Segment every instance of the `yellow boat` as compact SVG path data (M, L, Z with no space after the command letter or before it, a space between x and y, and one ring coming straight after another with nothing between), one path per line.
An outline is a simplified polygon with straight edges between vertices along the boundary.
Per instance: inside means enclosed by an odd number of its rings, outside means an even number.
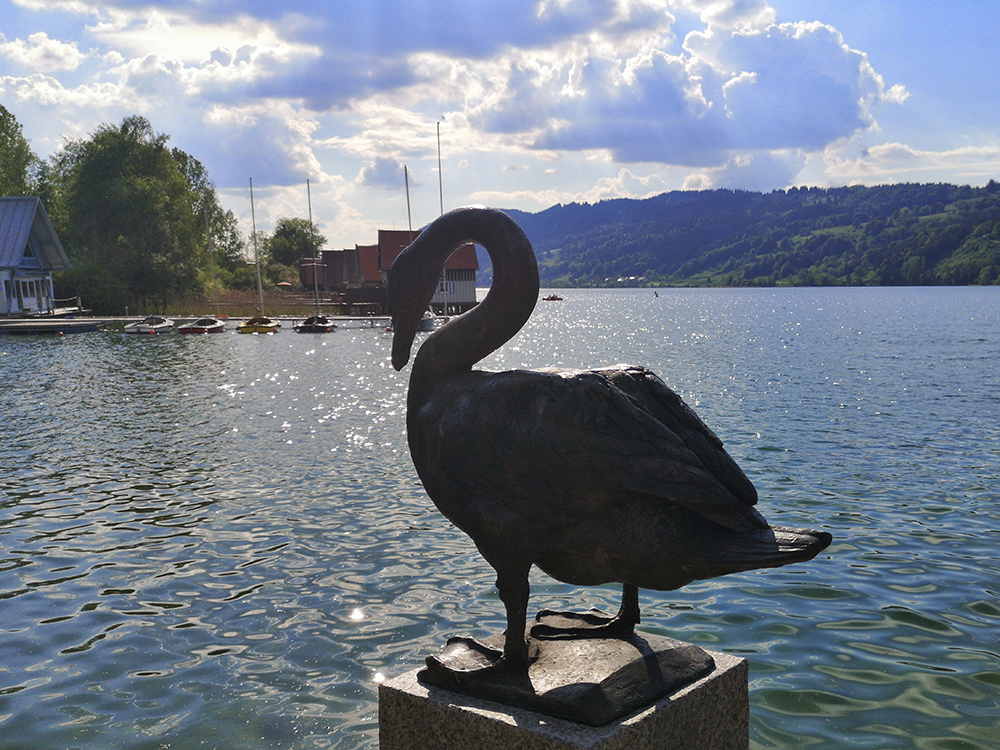
M277 331L280 324L265 316L259 315L247 320L240 324L237 329L239 333L273 333Z

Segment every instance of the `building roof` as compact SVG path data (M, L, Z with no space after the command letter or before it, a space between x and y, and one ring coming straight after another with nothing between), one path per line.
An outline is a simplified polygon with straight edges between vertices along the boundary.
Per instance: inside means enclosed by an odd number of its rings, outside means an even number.
M417 231L411 232L407 230L378 230L379 261L381 269L388 271L396 257L421 233ZM479 266L474 244L469 244L460 248L450 256L444 268L451 270L462 269L478 270Z
M35 197L0 197L0 268L15 268L21 266L26 254L35 256L42 270L65 270L70 268L70 262L39 198Z
M459 248L448 260L445 267L447 269L454 269L479 270L478 258L474 244L468 244Z

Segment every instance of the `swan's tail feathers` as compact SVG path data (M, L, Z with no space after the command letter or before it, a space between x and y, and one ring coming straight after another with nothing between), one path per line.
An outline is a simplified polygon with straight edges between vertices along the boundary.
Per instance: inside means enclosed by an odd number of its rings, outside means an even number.
M810 560L830 545L832 541L832 535L828 532L816 530L785 527L771 527L779 553L783 556L791 556L795 562Z
M713 550L713 556L716 563L729 568L731 572L769 567L778 567L788 564L807 561L812 559L831 544L832 536L829 532L814 530L775 526L762 530L728 536L728 543L721 544Z

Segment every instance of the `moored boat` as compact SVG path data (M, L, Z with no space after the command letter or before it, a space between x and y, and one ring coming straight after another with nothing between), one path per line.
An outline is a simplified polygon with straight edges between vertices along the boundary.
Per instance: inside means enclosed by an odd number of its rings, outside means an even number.
M313 315L304 320L293 325L293 330L299 333L331 333L337 326L325 316L321 315Z
M239 333L273 333L277 331L279 324L266 316L261 315L257 315L245 321L239 325L237 329Z
M204 317L177 327L177 332L183 334L196 334L219 333L224 332L225 328L225 323L213 317Z
M428 310L423 315L418 325L418 331L433 331L436 327L436 318L432 310Z
M129 334L155 334L168 332L173 330L173 321L164 317L155 315L149 316L142 320L129 324L124 327L123 332Z

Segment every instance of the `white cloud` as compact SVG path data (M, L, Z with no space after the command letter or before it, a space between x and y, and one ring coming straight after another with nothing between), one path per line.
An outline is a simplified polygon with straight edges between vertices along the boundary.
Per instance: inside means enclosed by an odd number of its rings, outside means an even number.
M19 39L9 42L0 42L0 56L6 57L13 62L38 72L46 73L76 70L85 59L85 55L80 52L76 43L65 43L58 40L49 38L46 32L38 32L28 36L26 41Z
M895 84L884 92L883 99L884 101L901 104L909 98L910 94L902 84Z
M12 92L17 101L27 102L50 107L82 109L101 108L109 101L118 99L120 95L120 87L112 83L87 84L69 88L63 86L56 78L40 74L35 74L24 78L6 76L0 77L0 93Z
M797 151L778 152L758 151L735 154L724 164L717 168L701 172L691 173L684 180L684 189L694 189L727 188L737 190L758 191L763 192L778 188L790 186L804 165L806 160L803 154Z
M827 175L841 182L870 182L874 176L886 182L913 181L934 181L945 178L936 175L946 170L964 175L972 184L982 184L1000 173L1000 144L995 143L983 146L970 146L941 151L920 150L896 142L876 145L866 149L856 158L843 158L832 148L824 157Z
M238 108L216 106L204 119L204 126L197 126L186 136L193 141L212 144L210 155L198 157L211 166L213 178L223 185L241 185L251 176L262 185L288 186L304 184L307 177L321 181L330 181L329 177L313 151L313 134L318 125L315 120L284 103L274 104L261 104ZM180 146L190 153L198 155L192 144L185 143Z
M74 14L85 14L89 12L93 5L83 0L13 0L13 4L28 9L38 11L61 11Z
M711 189L714 185L712 177L705 173L690 173L684 180L682 187L683 190L706 190Z
M398 191L404 183L404 165L395 159L387 157L376 157L370 164L362 169L355 181L360 186L377 188Z
M658 174L652 174L642 177L625 168L621 168L616 176L602 178L589 190L579 195L574 200L593 203L602 200L621 197L638 198L646 198L664 192L668 186Z
M248 48L284 64L291 63L302 58L317 58L321 53L318 45L284 37L282 29L264 19L258 19L246 14L229 15L212 23L202 23L182 11L149 13L145 10L141 12L118 11L106 20L102 20L90 27L89 31L98 41L128 57L144 57L153 53L166 57L173 57L192 65L209 60L217 49L234 50Z
M643 47L627 49L581 42L542 54L529 51L510 56L501 80L469 114L473 122L486 130L510 134L532 134L534 148L570 150L608 149L619 163L654 162L718 168L731 162L735 155L751 151L800 149L813 152L874 126L873 107L880 102L903 102L907 91L897 84L887 91L863 54L847 47L838 31L819 23L759 25L771 17L760 3L703 4L702 15L711 18L712 28L688 35L680 53L670 53L670 39L665 36ZM733 18L744 24L735 30L719 30L720 19Z
M698 15L703 22L710 27L720 27L726 29L738 29L750 27L760 27L768 25L775 20L775 11L763 0L679 0L674 4Z
M631 198L646 198L663 192L669 187L660 175L654 173L642 177L625 168L621 168L615 176L602 178L588 188L581 190L571 190L550 188L539 190L520 189L516 190L493 189L476 191L469 198L474 201L511 208L522 206L527 210L543 208L559 203L594 203L602 200L626 197Z
M512 208L522 206L527 210L540 210L559 203L570 202L574 200L571 194L556 189L538 190L521 190L509 191L489 189L490 190L477 190L469 194L467 203Z
M157 54L151 54L144 57L131 59L114 71L122 76L123 84L129 88L137 95L162 101L167 100L176 100L184 95L184 80L187 74L184 64L178 59Z
M897 84L887 90L863 54L849 49L835 29L817 23L774 25L774 11L762 0L519 0L471 5L456 0L441 0L437 16L452 21L443 25L408 1L389 0L376 6L354 1L323 14L294 0L278 7L237 14L223 7L183 1L135 11L130 3L115 1L86 9L96 20L87 31L122 61L96 74L156 108L169 101L204 118L208 101L229 110L272 101L327 114L346 107L365 116L315 144L366 158L424 158L433 153L429 125L443 112L462 150L601 153L622 164L659 163L721 169L739 154L792 149L816 151L875 125L871 109L878 101L902 102L908 94ZM673 32L678 13L697 17L703 26L679 43Z

